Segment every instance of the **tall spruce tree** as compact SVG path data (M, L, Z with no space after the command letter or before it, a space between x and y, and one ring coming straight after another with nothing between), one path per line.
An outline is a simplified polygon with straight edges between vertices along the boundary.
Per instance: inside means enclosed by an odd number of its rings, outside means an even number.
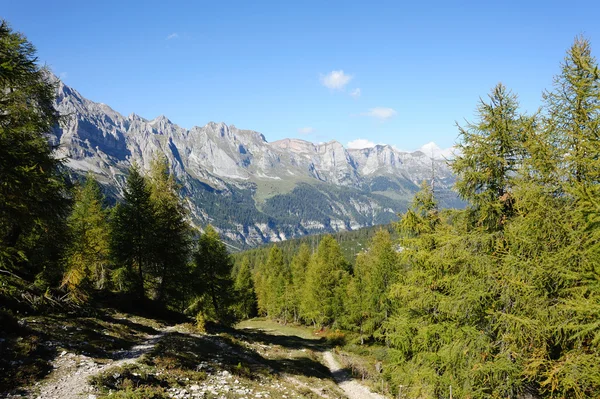
M133 164L130 168L123 194L123 201L116 206L113 212L112 223L111 252L117 267L113 275L117 287L129 290L135 290L141 299L146 299L146 284L147 274L153 266L154 240L154 231L155 225L154 212L150 196L150 192L146 178L141 174L137 164Z
M87 300L87 291L91 288L101 289L106 288L109 276L110 248L110 232L108 220L108 211L103 207L104 199L100 187L92 176L88 175L84 184L75 188L75 200L71 214L68 219L70 238L65 260L67 269L63 279L62 285L68 289L72 298L77 302Z
M0 256L0 266L24 277L31 278L41 272L50 278L60 278L59 262L65 229L64 222L68 209L64 179L59 170L61 162L52 155L52 149L45 134L50 132L59 119L53 104L55 88L48 70L38 65L34 46L21 34L13 31L3 19L0 23Z

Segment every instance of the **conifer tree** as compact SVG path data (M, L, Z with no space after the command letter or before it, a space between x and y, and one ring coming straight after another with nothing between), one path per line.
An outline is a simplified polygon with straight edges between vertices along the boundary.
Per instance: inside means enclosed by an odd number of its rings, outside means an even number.
M360 273L364 282L365 295L367 299L367 306L364 310L367 317L364 323L363 331L368 334L372 334L376 338L382 339L384 336L382 328L387 321L392 311L392 304L387 292L391 286L396 283L399 275L399 262L389 232L385 230L379 230L371 242L368 251L364 256L363 264L367 264L369 268L363 267L354 273Z
M235 288L237 294L238 302L236 307L239 318L246 319L255 315L257 307L256 300L256 296L253 283L251 265L248 257L244 256L236 276L234 288Z
M345 302L345 312L342 323L344 327L350 330L358 332L361 345L365 343L366 334L365 327L365 322L369 316L368 310L369 308L369 302L367 294L367 283L369 264L363 251L357 255L354 267L354 273L347 285L347 298Z
M259 298L259 307L262 313L266 314L270 318L280 319L286 322L291 313L291 276L289 268L284 259L283 254L280 248L274 245L269 252L269 256L266 262L260 266L257 272L257 294Z
M211 320L222 323L227 324L233 321L230 306L235 298L234 285L231 275L233 262L217 231L209 224L198 240L197 248L193 256L194 261L192 273L193 289L196 299L192 307L202 314L205 320Z
M110 231L108 221L108 212L103 206L104 198L98 184L92 176L88 175L84 184L75 188L75 202L68 223L70 236L69 245L66 252L66 264L67 270L63 278L62 285L67 288L74 300L83 302L87 297L87 291L91 288L101 289L106 288L108 280L110 249Z
M299 321L302 314L302 303L306 274L310 260L310 249L307 244L302 244L298 251L292 259L290 266L292 278L291 290L292 302L291 306L292 308L293 318L295 322Z
M116 206L113 213L112 224L111 252L118 268L113 275L117 287L135 290L141 299L146 298L146 283L147 275L153 264L153 254L154 250L153 233L155 226L154 213L147 181L141 174L138 166L135 164L130 167L123 195L123 201Z
M2 20L0 26L0 236L0 266L29 279L41 272L59 277L61 272L58 262L60 258L65 229L64 221L68 211L64 179L59 170L61 162L52 155L52 149L45 136L59 122L58 114L54 107L55 86L47 69L38 67L35 48L22 34L12 31L7 22Z
M305 318L316 326L322 326L331 325L342 318L344 313L344 301L346 294L346 287L349 276L349 266L346 261L337 242L329 235L324 237L319 244L317 252L312 257L307 270L305 285L303 306Z
M450 165L457 176L456 188L460 196L471 203L475 210L478 224L492 230L498 229L504 221L504 217L510 216L512 209L511 193L514 175L524 159L524 143L527 136L527 122L519 115L517 97L508 90L502 84L498 84L491 92L488 103L481 100L477 109L478 121L473 123L467 123L466 127L458 126L461 140L457 147L459 154Z
M188 264L191 246L191 230L186 219L186 210L182 201L178 194L179 188L172 174L170 174L166 157L153 159L151 167L149 180L150 198L153 210L154 230L151 237L152 241L153 256L151 273L157 284L155 297L159 301L172 301L176 299L181 302L186 292L185 288L189 279Z
M560 169L564 172L562 176L568 183L583 183L589 185L594 185L600 182L600 147L598 143L600 135L600 73L597 62L591 51L591 46L588 40L582 37L577 37L561 66L561 73L554 78L554 90L545 93L544 98L546 115L545 126L547 140L555 143L561 160Z

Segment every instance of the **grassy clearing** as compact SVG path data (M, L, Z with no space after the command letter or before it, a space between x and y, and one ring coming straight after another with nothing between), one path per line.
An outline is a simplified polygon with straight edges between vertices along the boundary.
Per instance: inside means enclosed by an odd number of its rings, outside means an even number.
M256 190L254 194L255 203L259 207L268 199L274 196L291 192L295 188L297 184L304 180L291 176L279 180L269 179L254 179L253 181L256 185Z
M262 330L272 335L296 336L303 339L314 340L320 340L323 338L315 333L313 328L291 324L284 325L272 320L261 318L256 318L254 319L246 320L241 322L236 325L236 330L242 330L246 329L251 330Z

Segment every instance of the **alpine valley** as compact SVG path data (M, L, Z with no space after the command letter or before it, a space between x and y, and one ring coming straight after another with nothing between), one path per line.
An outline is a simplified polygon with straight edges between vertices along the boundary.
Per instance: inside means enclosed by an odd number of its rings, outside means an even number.
M91 101L63 83L58 81L56 106L63 117L61 124L51 133L51 142L58 146L57 155L64 158L74 177L92 173L113 200L119 198L130 165L135 162L146 170L154 157L164 154L180 184L194 223L198 228L210 223L232 247L240 249L315 233L334 232L387 223L396 219L399 212L403 212L422 181L434 179L434 186L443 207L461 207L462 203L451 189L454 179L445 159L419 151L407 153L385 145L362 149L348 149L335 141L317 144L297 139L268 142L262 134L222 123L209 123L203 127L181 128L162 115L150 121L134 114L125 117L104 104Z

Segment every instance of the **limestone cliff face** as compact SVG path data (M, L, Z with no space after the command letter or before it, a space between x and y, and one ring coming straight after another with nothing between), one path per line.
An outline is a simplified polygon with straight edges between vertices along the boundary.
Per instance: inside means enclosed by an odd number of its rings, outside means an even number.
M445 161L431 159L421 152L405 153L383 145L367 149L347 149L335 141L318 144L296 139L287 139L270 143L258 132L212 122L202 127L181 128L162 115L150 121L134 114L125 117L104 104L96 103L85 98L75 90L58 82L56 105L63 118L61 125L54 130L50 140L60 145L57 154L67 159L67 165L77 173L91 173L118 197L129 166L134 162L146 170L156 155L162 154L166 156L173 171L183 186L183 193L189 205L191 218L199 227L210 222L232 243L243 246L281 240L308 233L352 229L388 221L405 208L408 200L423 179L431 179L434 173L437 189L446 191L452 205L456 197L448 191L454 179Z

